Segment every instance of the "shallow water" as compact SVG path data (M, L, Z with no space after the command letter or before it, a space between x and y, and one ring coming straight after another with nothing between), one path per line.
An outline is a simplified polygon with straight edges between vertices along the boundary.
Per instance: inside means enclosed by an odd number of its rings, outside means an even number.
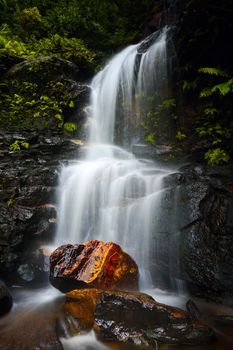
M65 296L51 287L43 290L27 290L20 288L13 288L13 292L15 303L11 312L0 319L0 350L58 350L62 349L61 342L64 350L104 350L111 349L122 350L141 349L135 346L118 342L109 341L104 343L98 340L93 330L89 328L80 330L80 325L69 312L69 308L64 308ZM194 300L202 311L207 323L214 328L216 335L216 341L208 345L192 346L183 345L181 346L173 346L165 344L160 344L158 349L165 350L233 350L233 324L215 323L213 315L233 315L233 309L211 303L207 303L201 300ZM145 291L154 297L159 302L178 307L185 308L185 304L188 300L188 296L178 296L175 294L170 294L158 289ZM85 305L82 306L85 314ZM57 338L60 337L60 342Z

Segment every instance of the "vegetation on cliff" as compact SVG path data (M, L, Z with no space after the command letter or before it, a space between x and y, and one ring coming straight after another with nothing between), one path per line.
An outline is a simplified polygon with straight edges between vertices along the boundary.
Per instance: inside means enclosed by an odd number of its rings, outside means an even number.
M0 128L30 128L43 129L47 127L51 128L62 128L66 122L65 131L69 132L78 129L73 120L76 110L80 101L74 81L86 81L93 75L96 68L102 60L120 47L139 39L151 14L151 10L155 2L151 0L135 1L133 8L130 1L123 1L103 0L99 1L89 0L51 1L25 0L0 0L0 71L1 75L0 84Z
M178 61L178 67L179 73L176 78L177 82L176 88L179 92L176 97L182 96L182 101L180 101L180 112L182 116L178 121L178 128L187 136L184 141L189 148L193 146L193 151L199 151L209 164L223 164L229 161L233 154L232 142L233 132L233 117L232 113L233 107L232 103L233 91L233 55L232 50L229 50L229 39L233 32L233 3L228 0L219 1L213 0L202 1L196 0L192 0L185 2L178 18L174 39Z
M149 102L152 107L141 126L145 129L146 141L154 145L160 142L173 142L193 152L210 164L223 164L232 159L233 153L232 145L233 125L232 111L233 73L233 56L229 46L229 38L233 30L233 5L231 1L225 0L220 3L216 0L191 0L187 1L135 0L133 5L131 0L75 0L65 1L11 0L0 0L0 128L26 129L64 128L66 132L78 131L80 120L76 118L81 99L80 88L75 82L88 81L104 60L122 47L138 41L156 27L162 21L164 25L168 20L173 26L172 53L171 87L165 99L155 109L153 96ZM168 113L173 121L174 128L161 138L164 131L159 128Z

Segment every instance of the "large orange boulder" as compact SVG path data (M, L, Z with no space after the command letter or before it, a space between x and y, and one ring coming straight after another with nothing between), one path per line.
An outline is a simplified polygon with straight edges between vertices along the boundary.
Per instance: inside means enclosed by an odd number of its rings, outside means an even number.
M102 241L95 240L91 240L82 244L64 245L56 249L50 256L50 281L53 286L64 292L66 292L74 289L87 288L89 287L107 290L128 289L134 290L138 288L138 268L135 262L128 254L124 252L118 244L111 242L106 243Z

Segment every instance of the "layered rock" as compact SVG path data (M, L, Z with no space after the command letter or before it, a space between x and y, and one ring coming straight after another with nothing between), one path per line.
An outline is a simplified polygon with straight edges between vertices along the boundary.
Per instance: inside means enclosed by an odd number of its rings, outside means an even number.
M138 285L138 269L136 264L132 258L122 250L120 246L112 242L105 243L104 241L92 240L81 244L72 245L70 244L61 246L54 251L50 258L50 281L55 287L65 292L72 289L88 287L113 290L111 289L137 289Z
M0 133L0 251L0 271L2 278L15 280L18 277L17 283L21 283L22 277L26 276L23 271L28 271L26 280L31 281L47 274L48 269L44 267L44 263L39 250L40 244L46 244L53 239L56 228L56 220L55 195L61 161L64 163L77 157L79 148L78 142L72 139L65 137L62 132L52 131L48 132L47 137L43 134L36 134L32 131L24 132L8 132ZM10 151L10 145L16 140L25 141L29 143L29 148L16 151Z

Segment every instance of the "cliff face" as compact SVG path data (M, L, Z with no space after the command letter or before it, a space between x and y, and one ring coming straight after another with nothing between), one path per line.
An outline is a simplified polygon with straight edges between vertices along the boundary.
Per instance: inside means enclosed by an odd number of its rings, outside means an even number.
M233 281L231 272L233 267L233 245L232 241L233 227L232 215L233 207L233 185L232 166L210 167L192 162L181 168L179 173L172 175L166 179L168 187L163 196L162 201L163 213L161 217L160 232L155 232L153 243L156 249L156 240L159 235L160 249L159 254L154 262L154 276L158 269L164 280L158 282L174 288L179 286L179 281L184 281L187 289L193 294L228 303L233 293Z
M65 138L61 132L51 132L46 136L37 134L33 131L20 133L1 132L0 136L1 142L1 150L0 155L1 159L0 168L1 179L0 188L0 247L1 275L13 281L18 275L19 280L30 281L43 277L43 272L48 270L46 259L39 247L44 244L52 241L56 228L56 200L55 193L58 182L59 167L68 159L76 158L78 154L78 146L71 139ZM26 140L30 145L28 149L22 149L15 151L10 151L9 147L15 140L22 141Z

